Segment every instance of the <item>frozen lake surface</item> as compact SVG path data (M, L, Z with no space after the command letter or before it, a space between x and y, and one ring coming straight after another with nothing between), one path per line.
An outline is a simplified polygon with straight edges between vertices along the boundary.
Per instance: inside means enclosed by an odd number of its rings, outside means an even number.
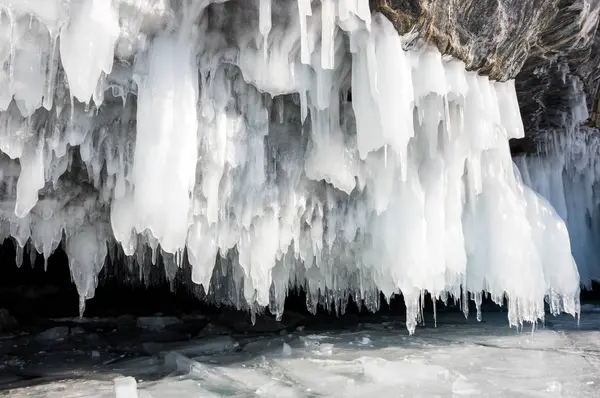
M454 311L441 311L435 328L430 313L426 318L426 325L418 328L414 336L409 337L401 317L374 317L352 323L302 325L301 317L287 322L259 321L255 329L240 323L236 325L205 319L201 316L185 318L163 317L76 320L72 319L55 320L55 326L38 333L4 336L0 342L0 396L20 397L115 397L115 377L133 377L138 382L138 396L159 398L178 397L402 397L423 396L554 397L600 397L600 306L584 305L580 325L570 316L550 318L532 334L530 326L519 332L507 326L506 313L496 312L484 313L482 323Z

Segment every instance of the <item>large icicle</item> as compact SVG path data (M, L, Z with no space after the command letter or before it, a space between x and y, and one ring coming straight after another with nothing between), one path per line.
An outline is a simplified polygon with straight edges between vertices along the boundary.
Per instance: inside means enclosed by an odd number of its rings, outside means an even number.
M198 99L198 84L195 68L193 49L189 38L164 36L155 39L149 52L147 64L140 66L147 69L147 75L141 75L138 80L137 127L136 144L133 169L133 198L131 211L135 214L134 225L128 226L140 233L148 230L160 241L162 249L171 254L183 250L189 227L196 173L198 124L196 112L196 106Z
M95 90L102 73L108 74L112 71L114 48L119 35L119 27L118 14L111 0L84 0L81 5L73 4L71 18L67 27L61 32L60 41L60 51L62 64L66 73L71 94L81 102L88 102Z

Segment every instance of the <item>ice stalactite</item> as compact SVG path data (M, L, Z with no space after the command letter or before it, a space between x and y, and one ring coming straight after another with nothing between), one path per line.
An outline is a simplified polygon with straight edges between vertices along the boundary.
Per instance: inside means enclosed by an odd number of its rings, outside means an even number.
M89 101L96 90L102 76L111 72L113 66L114 48L120 34L119 17L116 7L117 2L101 0L85 0L70 4L70 21L61 28L60 39L60 57L62 65L68 77L70 94L78 100L85 103ZM102 102L96 96L93 101Z
M572 244L572 251L579 269L581 284L590 288L593 280L600 282L600 130L583 125L589 118L582 84L576 76L570 80L570 104L560 115L558 125L537 136L536 141L538 153L514 158L525 183L549 201L554 207L561 218L565 220Z
M92 296L105 259L138 263L142 277L161 260L170 279L189 262L192 281L213 292L225 289L228 302L257 311L266 306L280 317L289 286L303 286L312 312L319 305L343 311L350 296L371 310L378 309L380 291L388 298L402 292L407 305L407 327L414 332L426 292L443 301L451 296L480 305L483 291L500 303L507 299L511 326L544 318L544 298L549 298L551 312L578 313L579 279L565 226L551 206L523 184L511 161L508 139L524 136L513 81L499 83L465 70L463 62L444 58L437 50L421 45L408 52L392 24L380 14L371 14L367 0L277 1L184 1L175 7L163 0L26 1L21 4L0 1L2 17L10 21L0 37L8 51L0 52L4 62L36 75L23 80L15 73L3 77L11 92L1 113L0 139L2 180L1 235L14 237L20 247L29 246L47 258L63 241L82 304ZM59 56L62 67L52 68Z

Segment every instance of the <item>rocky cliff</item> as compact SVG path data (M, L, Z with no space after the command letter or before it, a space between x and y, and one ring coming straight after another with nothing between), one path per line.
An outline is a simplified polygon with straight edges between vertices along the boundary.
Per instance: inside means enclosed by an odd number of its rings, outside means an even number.
M592 123L598 123L597 111L598 85L600 74L600 38L598 34L598 17L600 1L596 0L371 0L372 9L380 11L393 21L400 34L414 34L415 42L423 38L439 47L440 51L463 60L469 68L499 80L515 78L521 111L529 137L552 128L561 127L564 123L564 115L576 98L584 92Z

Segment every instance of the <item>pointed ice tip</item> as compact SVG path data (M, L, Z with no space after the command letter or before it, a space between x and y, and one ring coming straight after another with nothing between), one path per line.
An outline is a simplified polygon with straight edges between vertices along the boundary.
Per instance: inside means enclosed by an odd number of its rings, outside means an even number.
M86 300L85 296L81 295L80 294L79 303L79 318L81 319L83 318L86 307Z

